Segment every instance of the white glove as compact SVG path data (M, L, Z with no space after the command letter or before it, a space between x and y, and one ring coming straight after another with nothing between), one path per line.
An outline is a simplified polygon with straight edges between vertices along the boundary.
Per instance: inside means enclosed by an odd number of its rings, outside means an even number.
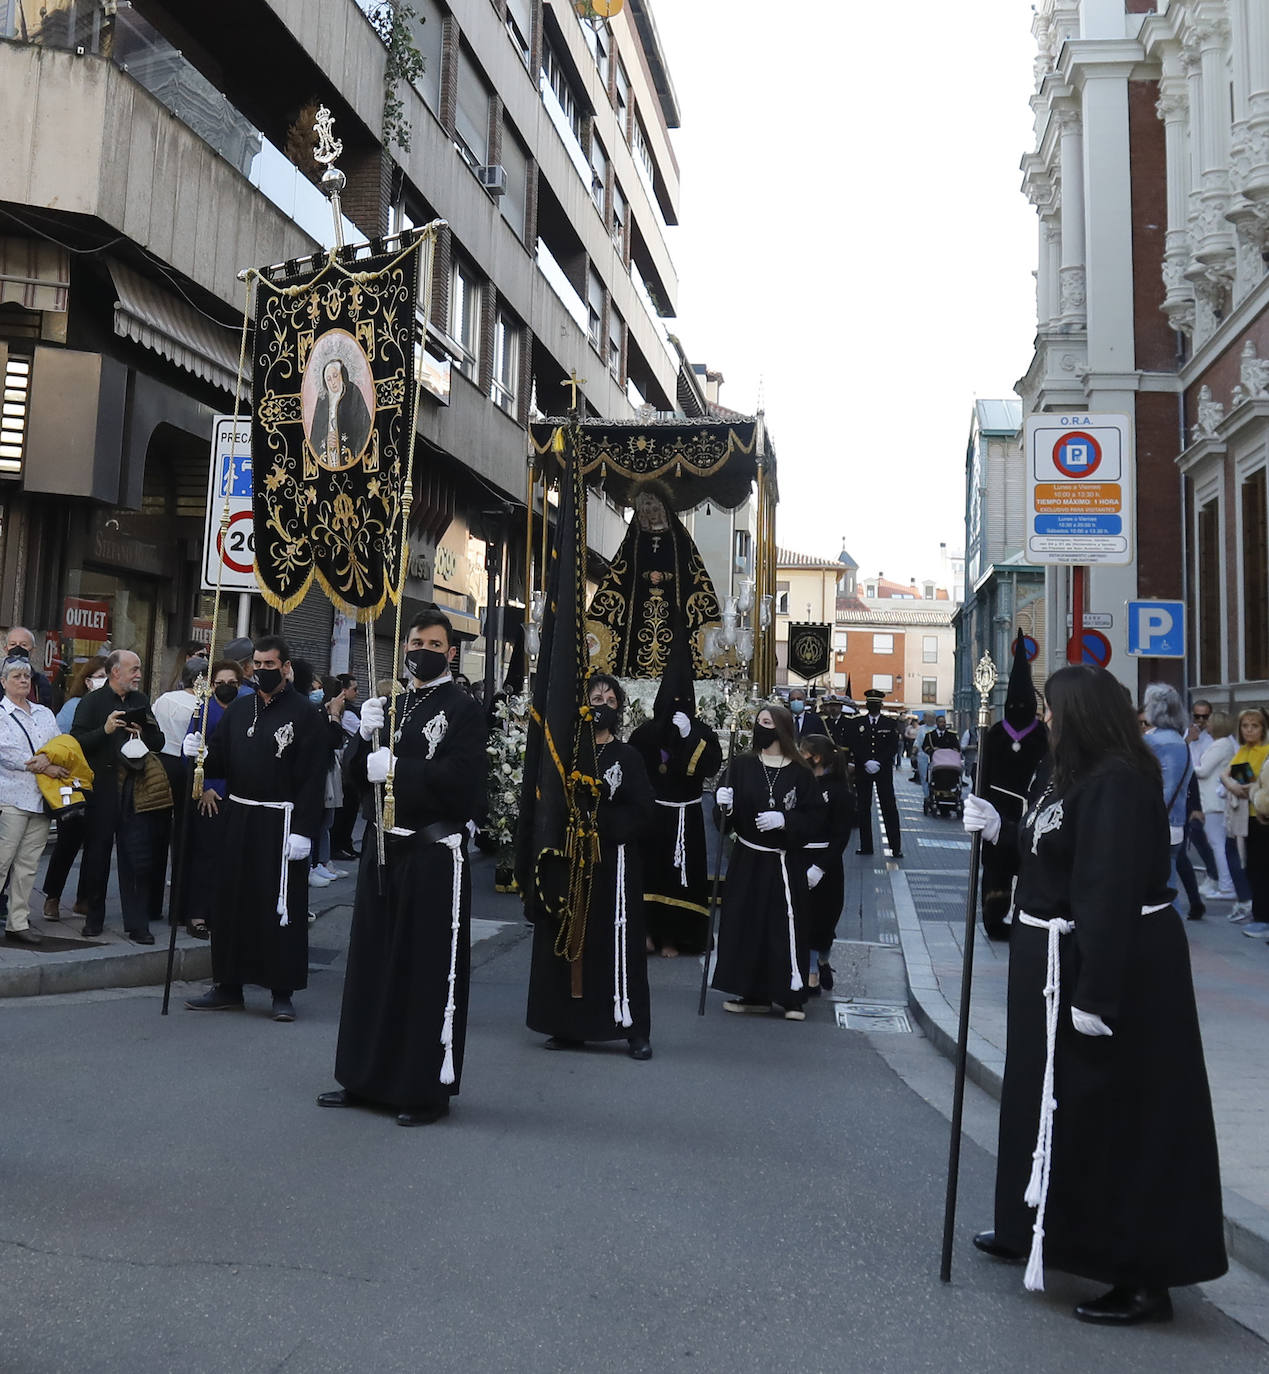
M361 710L359 732L362 738L368 741L372 739L376 731L380 731L384 728L386 717L385 706L387 697L373 697L367 699L363 704Z
M969 834L979 830L986 841L994 843L999 835L1001 827L1001 815L990 802L974 794L970 794L964 801L963 829Z
M470 838L474 841L478 831L478 828L474 820L469 820L464 824Z
M1113 1036L1114 1032L1106 1024L1101 1017L1094 1014L1085 1012L1073 1006L1071 1010L1072 1022L1075 1030L1082 1035L1091 1036Z
M879 773L881 765L878 760L870 759L864 762L864 771L871 775Z
M758 814L756 818L756 828L761 832L783 828L785 824L785 814L781 811L767 811Z
M185 757L193 758L197 756L203 744L203 738L201 732L191 732L184 737L182 744L182 752Z
M391 761L391 751L384 745L368 755L366 761L367 780L371 783L381 783L385 781L388 775Z
M824 870L817 865L812 865L807 872L807 878L808 888L813 890L819 883L825 875Z
M734 798L734 789L728 786L718 787L715 793L715 801L718 807L725 809L729 809L733 806Z
M459 849L462 843L462 833L458 832L453 834L446 836L439 842L453 850Z
M311 854L312 844L310 838L293 833L288 836L286 846L286 861L295 862L308 859Z
M675 713L672 717L672 723L678 730L681 737L686 739L689 735L691 731L691 724L690 720L686 714L680 711Z

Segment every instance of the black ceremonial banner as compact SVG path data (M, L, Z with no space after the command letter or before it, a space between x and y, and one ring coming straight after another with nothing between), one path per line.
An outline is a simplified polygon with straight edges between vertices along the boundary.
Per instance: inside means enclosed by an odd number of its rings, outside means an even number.
M809 681L828 672L830 663L831 627L827 624L805 623L791 623L789 627L788 644L788 670Z
M349 268L329 259L315 270L257 285L252 367L254 404L252 439L254 527L257 579L267 602L285 613L301 603L315 575L328 597L344 613L369 621L400 595L402 500L409 455L415 385L414 344L421 236L405 242L398 251L359 259Z

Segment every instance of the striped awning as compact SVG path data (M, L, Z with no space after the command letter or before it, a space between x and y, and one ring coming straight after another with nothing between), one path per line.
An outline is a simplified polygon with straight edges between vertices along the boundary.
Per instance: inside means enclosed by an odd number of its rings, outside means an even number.
M59 246L40 239L3 236L0 240L0 304L15 304L29 310L65 312L68 308L69 280L69 254Z
M166 289L114 259L106 259L117 293L114 321L115 333L147 346L180 367L233 395L240 351L240 329L222 325ZM243 398L249 398L249 378L243 377Z

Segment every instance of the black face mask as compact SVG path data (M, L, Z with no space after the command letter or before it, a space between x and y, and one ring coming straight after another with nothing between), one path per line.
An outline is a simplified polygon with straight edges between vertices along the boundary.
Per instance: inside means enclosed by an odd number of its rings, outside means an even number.
M277 668L256 668L254 676L254 681L258 689L267 696L271 696L278 688L283 680L282 670Z
M7 657L29 659L30 655L30 651L24 646L15 646L7 651Z
M606 703L596 705L591 707L595 731L615 731L618 721L618 712L616 708Z
M777 741L777 732L774 726L767 726L755 724L753 734L754 749L761 750L766 748Z
M218 701L226 705L236 699L239 689L237 684L232 682L218 683L214 689L214 695Z
M414 649L405 654L405 664L414 679L424 683L431 682L445 672L448 665L448 653L430 649Z

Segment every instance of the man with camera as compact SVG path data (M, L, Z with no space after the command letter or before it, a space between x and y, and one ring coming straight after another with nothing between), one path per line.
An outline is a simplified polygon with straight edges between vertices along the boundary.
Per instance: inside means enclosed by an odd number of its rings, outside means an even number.
M82 934L89 938L102 934L112 850L117 852L119 886L125 931L136 944L154 944L150 929L150 872L153 859L152 827L149 815L137 813L134 802L135 768L148 752L161 750L165 737L154 718L148 698L140 690L142 667L140 657L128 650L114 650L107 658L107 682L101 690L87 692L77 708L71 730L93 772L93 789L88 795L80 883L88 888L87 913Z

